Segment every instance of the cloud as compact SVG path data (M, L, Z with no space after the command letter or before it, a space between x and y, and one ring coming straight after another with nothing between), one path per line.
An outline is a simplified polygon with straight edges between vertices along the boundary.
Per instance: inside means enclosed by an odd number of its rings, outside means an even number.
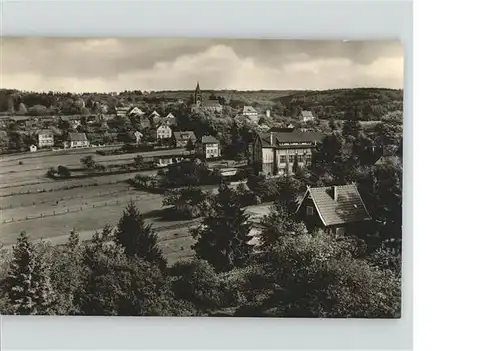
M198 80L204 89L230 89L249 90L272 89L321 89L344 88L364 86L375 87L403 88L403 67L402 44L395 42L358 42L283 40L162 39L82 38L5 38L2 42L1 65L1 87L36 91L49 90L82 92L87 91L162 90L192 89Z

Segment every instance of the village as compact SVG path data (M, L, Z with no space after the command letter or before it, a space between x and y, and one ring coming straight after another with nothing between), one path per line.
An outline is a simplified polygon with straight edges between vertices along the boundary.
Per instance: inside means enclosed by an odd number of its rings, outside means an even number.
M199 185L216 187L219 180L224 178L234 184L246 184L249 175L276 178L293 175L311 168L313 156L326 136L317 125L317 119L311 111L303 110L299 111L294 123L282 123L272 127L265 125L265 121L271 122L271 110L258 111L252 106L243 105L234 117L234 123L241 123L253 135L240 145L227 146L226 150L239 147L244 156L226 151L224 156L216 133L206 135L179 128L176 117L171 111L162 117L156 110L143 112L138 106L129 105L115 108L114 113L104 113L86 116L75 115L63 116L2 116L4 124L31 132L33 143L24 147L30 151L2 156L2 179L7 180L2 187L2 204L3 244L13 244L13 240L5 239L8 234L15 235L22 223L29 220L36 224L57 214L72 215L73 208L80 209L88 220L89 212L83 210L91 204L93 210L97 204L91 197L65 204L62 189L66 191L73 186L86 186L91 178L99 189L102 183L109 187L127 182L135 187L129 199L141 199L145 194L135 195L138 189L150 192L169 169L176 164L197 160L207 166L208 171L217 172L216 181L200 180ZM328 187L308 187L295 196L304 198L297 209L297 215L323 226L329 231L343 233L350 224L358 224L371 219L355 183ZM223 106L218 99L206 99L198 84L188 100L190 113L222 113ZM37 211L36 201L31 202L29 212L19 215L25 204L13 208L12 202L17 196L32 197L49 190L57 206L48 211L44 206ZM394 151L387 153L374 145L370 148L373 164L381 164L391 159L399 161ZM256 204L248 208L255 225L253 233L258 233L259 219L268 212L269 204ZM108 125L117 120L127 120L126 129L120 134L108 132ZM90 234L94 228L83 226L73 228ZM176 106L186 106L182 98L170 103ZM19 183L15 182L17 174L23 174L23 179ZM7 165L13 165L13 171L7 172ZM10 223L14 229L12 233L6 228ZM122 199L114 204L123 205L126 201ZM178 185L183 186L190 185L179 180ZM60 239L65 236L61 231L56 237ZM148 203L146 209L156 210ZM100 107L101 112L109 112L106 108ZM33 179L28 179L27 174L33 174ZM39 167L42 160L45 170ZM68 230L66 225L58 230ZM37 165L31 166L32 161L36 161ZM50 200L43 200L45 206ZM106 191L98 191L99 196ZM52 179L43 179L45 175Z
M155 242L148 254L171 272L202 269L201 276L209 277L213 268L217 279L250 279L241 269L268 252L284 239L312 235L333 245L346 241L353 253L400 274L402 141L402 91L378 89L359 89L306 92L261 91L253 92L223 91L202 91L199 81L192 91L168 92L127 92L108 94L67 95L56 93L9 92L6 111L0 117L0 206L1 250L8 253L28 234L30 242L64 252L75 239L88 249L111 236L115 242L122 231ZM230 298L231 302L217 303L209 308L194 307L188 311L164 311L160 313L187 315L192 313L232 315L255 315L255 311L246 311L248 303ZM240 272L231 278L223 278L223 272ZM132 250L140 250L141 244L134 244ZM35 101L49 101L43 106ZM392 315L397 309L383 312ZM34 101L27 107L23 101ZM176 293L184 296L183 288Z

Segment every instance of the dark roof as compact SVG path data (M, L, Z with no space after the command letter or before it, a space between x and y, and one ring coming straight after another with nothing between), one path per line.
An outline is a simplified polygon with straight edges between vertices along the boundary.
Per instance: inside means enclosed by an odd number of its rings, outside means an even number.
M87 139L85 133L69 133L69 140L72 141L86 141Z
M272 144L271 141L271 129L265 133L259 133L262 143L264 147L296 147L301 145L296 145L288 146L279 144L286 143L301 143L314 144L322 140L323 136L321 133L315 132L303 132L299 130L295 130L291 132L273 132ZM303 145L308 147L310 145Z
M218 139L214 138L216 137L210 136L203 136L202 138L202 142L203 144L208 143L219 143Z
M268 132L277 132L281 133L292 132L296 129L295 128L281 127L273 127L269 129Z
M190 139L195 141L196 139L196 137L193 131L179 131L173 133L176 140L188 140Z
M346 223L354 222L358 222L371 219L358 191L355 184L329 187L308 188L304 200L310 194L312 200L319 214L320 218L325 226L329 226ZM333 187L337 195L335 200Z

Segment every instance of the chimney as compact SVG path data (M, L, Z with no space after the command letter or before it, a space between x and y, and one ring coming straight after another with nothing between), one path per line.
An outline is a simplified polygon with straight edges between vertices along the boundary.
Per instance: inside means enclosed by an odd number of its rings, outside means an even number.
M273 132L271 132L270 135L270 144L273 145Z
M331 188L332 192L332 197L334 201L337 201L337 194L338 196L337 192L338 193L335 185L334 184Z

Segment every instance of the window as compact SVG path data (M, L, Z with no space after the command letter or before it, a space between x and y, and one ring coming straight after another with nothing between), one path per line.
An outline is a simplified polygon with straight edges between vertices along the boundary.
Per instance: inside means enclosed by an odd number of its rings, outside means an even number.
M303 162L303 155L298 155L298 162L301 163Z
M314 214L313 207L311 206L306 206L306 213L309 217L310 216Z
M286 155L281 155L280 158L280 163L286 163Z

